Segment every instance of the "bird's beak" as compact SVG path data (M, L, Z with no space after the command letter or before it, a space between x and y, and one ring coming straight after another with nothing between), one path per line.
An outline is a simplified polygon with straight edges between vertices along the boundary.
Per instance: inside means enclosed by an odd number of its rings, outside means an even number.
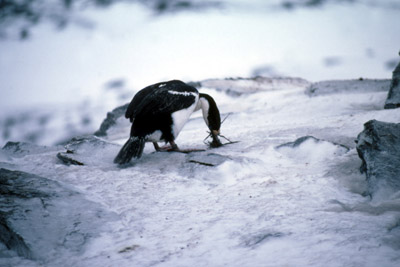
M220 134L220 131L218 130L213 130L211 131L212 135L213 142L209 145L212 147L218 147L222 146L221 140L220 142L218 135Z

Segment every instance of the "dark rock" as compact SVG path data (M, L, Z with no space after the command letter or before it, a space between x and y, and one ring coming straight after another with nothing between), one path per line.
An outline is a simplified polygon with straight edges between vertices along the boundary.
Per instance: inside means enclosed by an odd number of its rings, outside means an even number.
M154 0L150 1L142 1L145 3L160 15L163 14L180 12L185 11L196 11L209 9L220 8L224 5L219 1L198 1L186 0L188 1L182 0Z
M75 159L71 156L72 154L73 156L74 152L68 151L66 152L61 152L57 153L57 158L61 160L64 164L69 165L77 165L81 166L85 165L85 164Z
M389 92L385 104L384 108L387 109L391 109L400 107L400 61L397 66L393 72L392 79Z
M378 92L385 92L389 91L390 85L390 80L386 79L380 80L365 79L361 78L356 80L342 80L328 81L324 81L313 83L309 86L307 88L305 92L308 96L314 96L334 94L353 93Z
M395 59L389 60L385 62L385 67L387 70L391 70L390 71L395 69L398 63L398 59L397 58Z
M282 144L276 147L278 149L285 147L295 148L300 146L307 141L310 140L314 141L314 143L328 142L328 141L323 140L316 138L312 136L305 136L301 137L292 142L287 142L289 143ZM349 152L349 148L343 145L332 142L329 142L330 143L336 146L345 152Z
M56 146L53 147L41 146L30 143L22 142L13 142L9 141L3 146L2 151L5 154L9 156L16 157L23 157L27 155L39 154L53 151L57 151L61 148Z
M124 105L116 108L110 112L107 113L107 116L102 123L99 129L93 134L100 137L101 136L106 136L109 129L116 124L117 119L119 119L122 115L123 117L125 113L129 104L130 103L128 103Z
M261 232L251 234L242 238L243 239L242 244L243 246L248 247L253 249L269 241L274 239L283 237L287 235L281 232L280 232L261 231Z
M92 135L87 136L75 137L68 142L65 146L66 152L59 152L56 157L61 160L64 164L69 165L86 165L103 166L109 163L111 164L113 159L120 148L119 146L106 141L96 136Z
M292 142L285 143L280 145L276 147L278 149L284 147L290 147L292 148L300 146L301 144L307 140L311 139L316 141L320 140L312 136L303 136L305 137L301 137Z
M188 161L192 163L196 163L201 165L213 167L213 166L217 166L223 163L228 160L232 160L228 156L224 156L219 154L213 153L194 153L188 155Z
M375 198L377 196L385 198L400 190L400 124L382 122L374 120L371 120L364 124L364 129L358 136L356 141L357 145L357 151L362 161L360 169L361 172L366 174L368 185L368 194Z
M28 259L33 259L33 256L31 251L27 245L22 237L16 232L12 229L10 229L8 224L7 221L7 216L8 214L4 212L0 212L0 241L4 243L8 249L11 249L15 251L20 256L24 257Z
M300 1L290 0L286 0L282 2L281 5L284 9L291 10L297 8L312 8L319 7L324 5L329 1L325 0L314 0Z
M83 251L88 240L99 235L106 228L106 222L118 219L116 214L106 211L98 204L85 199L81 194L55 181L29 173L0 168L0 242L5 244L8 249L13 250L20 256L27 258L41 261L67 252L73 255Z

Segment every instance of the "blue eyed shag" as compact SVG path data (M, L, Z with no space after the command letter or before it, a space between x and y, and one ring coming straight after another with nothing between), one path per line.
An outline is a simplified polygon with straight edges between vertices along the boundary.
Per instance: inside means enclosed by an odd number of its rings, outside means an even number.
M199 93L197 89L179 80L172 80L147 86L136 94L130 103L124 116L132 122L130 137L124 145L114 160L114 163L121 164L127 163L133 158L140 158L142 154L146 142L152 142L157 152L162 150L157 143L163 141L170 144L171 148L167 151L180 151L175 142L175 140L192 113L197 110L202 109L203 118L209 129L212 137L214 146L218 146L222 145L218 138L220 131L221 122L219 110L213 98L207 94Z

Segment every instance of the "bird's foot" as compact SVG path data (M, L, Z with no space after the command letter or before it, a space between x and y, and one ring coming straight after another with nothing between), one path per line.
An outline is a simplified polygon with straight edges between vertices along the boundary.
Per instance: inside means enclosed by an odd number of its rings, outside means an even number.
M165 146L160 147L158 151L161 152L171 152L179 150L178 148L175 148L169 145L165 145Z
M161 147L156 143L153 143L154 147L157 152L174 152L187 153L196 152L200 152L207 151L204 149L179 149L179 148L176 143L172 142L170 142L170 145L165 145Z
M204 149L180 149L175 152L185 153L198 152L203 152L207 150Z
M198 152L202 152L207 150L203 149L184 149L174 148L170 146L164 148L160 148L159 152L174 152L185 153Z
M155 142L153 142L154 147L156 151L161 152L168 152L179 151L179 149L175 142L170 143L170 145L165 145L161 147Z

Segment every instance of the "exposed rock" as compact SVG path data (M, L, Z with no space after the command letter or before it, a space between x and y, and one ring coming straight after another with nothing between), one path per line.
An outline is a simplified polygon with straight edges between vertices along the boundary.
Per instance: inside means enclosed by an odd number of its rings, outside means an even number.
M32 253L30 249L27 245L24 240L19 234L9 227L7 221L8 214L9 213L0 211L0 241L4 243L8 249L11 249L15 251L20 256L24 257L28 259L33 259L33 257Z
M387 70L391 70L390 71L395 69L398 63L398 59L396 58L397 59L392 59L385 62L385 67Z
M201 165L213 167L211 166L217 166L221 164L230 159L229 157L214 153L194 153L188 155L188 161L192 163L196 163Z
M311 0L305 1L289 0L285 0L280 3L280 5L282 8L290 10L298 8L310 8L321 7L325 5L330 1L326 0Z
M113 159L120 148L119 146L106 141L96 136L91 135L87 136L78 137L71 139L67 145L65 145L66 152L61 152L56 155L64 164L69 165L85 165L102 166L107 165L107 162L111 164Z
M211 9L220 8L224 5L220 1L216 1L212 0L208 1L203 1L181 0L153 0L151 1L146 1L140 2L147 6L158 14L162 14L173 13L184 11L191 11L189 10L195 11Z
M356 141L357 145L357 149L359 156L362 160L362 164L360 168L361 172L366 174L368 185L368 194L375 198L387 198L394 193L400 190L400 124L382 122L374 120L371 120L364 124L364 129L358 136Z
M322 142L326 142L328 141L321 140L312 136L304 136L297 139L293 142L290 142L277 146L278 149L282 147L289 147L293 148L298 147L305 142L309 140L313 140L315 143ZM350 149L342 145L330 142L333 144L342 148L347 151Z
M242 238L243 239L242 244L244 247L248 247L252 249L253 249L269 241L274 239L279 238L286 236L287 235L281 232L261 231L261 232L249 234L249 235Z
M47 152L56 151L60 149L60 147L55 146L53 147L41 146L30 143L22 142L10 142L12 141L8 142L4 146L1 151L8 156L15 157L23 157L27 155L38 154L44 153Z
M283 77L279 78L256 77L252 78L239 78L217 79L212 79L201 81L201 87L213 88L218 91L222 91L233 96L239 96L243 94L247 94L256 93L260 91L267 91L307 87L310 83L304 79L298 78Z
M389 92L385 104L384 108L387 109L391 109L400 107L400 61L393 72L393 74Z
M128 102L127 104L120 106L107 113L107 117L105 118L100 126L99 130L98 130L93 134L100 137L103 136L107 136L107 133L109 129L117 123L116 121L124 115L129 104Z
M95 237L104 229L106 222L115 220L118 216L113 213L106 211L99 205L86 199L79 193L55 181L32 174L18 171L12 171L0 168L0 240L10 249L16 251L18 255L29 259L42 260L56 256L60 253L69 253L74 254L82 252L89 239Z
M324 81L313 83L306 89L305 93L310 96L314 96L334 94L341 93L354 93L377 92L387 92L390 87L390 80L388 79L377 80L369 79L363 79L362 78L355 80L346 80L328 81Z
M61 161L67 165L78 165L82 166L85 165L84 163L73 158L72 155L75 153L72 151L68 150L65 152L61 152L57 153L57 158L61 160Z

